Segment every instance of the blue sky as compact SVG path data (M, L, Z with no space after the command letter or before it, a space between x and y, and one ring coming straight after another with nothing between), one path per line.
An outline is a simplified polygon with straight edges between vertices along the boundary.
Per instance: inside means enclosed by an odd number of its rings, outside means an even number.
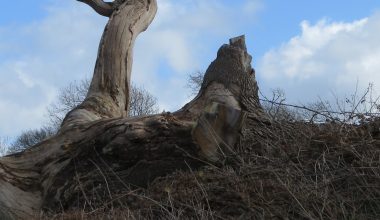
M297 104L314 101L319 97L330 99L332 92L342 96L353 92L357 83L362 90L371 82L375 83L375 88L379 89L380 79L380 11L380 2L376 0L329 0L291 0L287 1L269 0L158 0L159 10L155 20L149 29L139 37L136 43L132 80L157 96L161 109L173 111L179 108L190 99L189 92L185 87L188 74L199 70L203 71L215 57L218 48L230 38L242 34L246 35L249 52L253 55L258 80L261 90L268 95L271 89L280 88L285 90L288 102ZM106 19L96 14L87 6L73 0L52 0L24 1L4 1L0 10L0 137L12 137L29 128L37 128L46 123L46 107L55 100L60 88L75 80L91 77L99 41Z

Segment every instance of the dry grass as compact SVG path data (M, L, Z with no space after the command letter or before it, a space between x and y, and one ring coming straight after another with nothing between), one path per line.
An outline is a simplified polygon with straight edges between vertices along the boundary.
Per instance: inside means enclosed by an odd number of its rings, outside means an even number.
M64 213L40 215L39 219L217 219L380 219L380 117L380 98L373 95L372 85L361 95L356 92L351 97L332 109L330 103L320 102L311 107L284 104L285 98L280 91L273 94L273 99L266 99L265 109L273 121L271 125L261 123L253 117L248 117L247 126L243 133L244 137L232 156L228 157L225 164L216 166L210 165L198 170L179 171L173 174L157 179L145 189L130 187L123 183L125 189L111 195L109 200L96 203L88 200L84 207ZM110 194L110 190L105 190L104 194ZM299 108L294 110L288 108Z
M156 180L146 189L121 193L112 197L120 199L118 204L110 206L106 200L103 207L98 207L92 210L85 209L68 213L63 213L40 218L47 219L380 219L380 120L374 119L363 125L355 125L334 123L316 124L297 122L276 122L271 125L264 125L252 120L250 126L255 129L245 131L246 138L237 150L238 161L232 158L223 166L209 166L197 171L178 172Z

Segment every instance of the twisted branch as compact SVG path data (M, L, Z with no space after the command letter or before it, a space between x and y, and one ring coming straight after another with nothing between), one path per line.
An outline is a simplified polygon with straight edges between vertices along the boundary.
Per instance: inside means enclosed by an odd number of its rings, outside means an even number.
M114 11L113 2L105 2L102 0L78 0L76 1L82 2L89 5L90 6L99 14L103 16L110 17Z

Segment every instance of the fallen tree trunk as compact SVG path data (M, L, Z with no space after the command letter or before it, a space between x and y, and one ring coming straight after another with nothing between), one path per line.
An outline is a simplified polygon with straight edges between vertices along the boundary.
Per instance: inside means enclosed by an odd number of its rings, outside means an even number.
M221 164L234 157L234 149L244 137L245 122L254 120L269 123L258 101L257 85L251 63L252 58L247 52L244 37L238 37L230 40L230 44L223 45L218 52L218 56L208 69L201 90L195 99L176 112L143 117L127 118L133 43L138 34L146 29L154 17L157 7L155 0L116 1L111 3L95 0L81 0L95 9L99 14L110 17L99 47L99 52L90 89L84 102L66 116L61 129L57 135L23 152L0 158L0 219L29 219L44 210L55 212L77 208L96 207L106 200L115 201L114 195L126 187L145 187L156 178L181 169L194 169L207 164Z

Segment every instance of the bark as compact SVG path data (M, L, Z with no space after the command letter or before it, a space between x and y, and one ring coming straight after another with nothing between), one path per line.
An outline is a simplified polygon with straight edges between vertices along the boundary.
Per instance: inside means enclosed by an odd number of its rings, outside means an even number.
M105 28L99 47L98 55L92 81L86 98L82 104L68 114L64 120L62 127L65 129L71 129L75 125L106 118L126 117L128 113L130 82L132 63L133 46L136 38L141 32L145 31L155 16L157 9L157 5L156 0L127 0L115 9L111 15L108 23ZM94 3L88 3L96 10ZM94 2L95 0L89 1Z
M99 52L90 89L84 102L66 116L61 129L57 135L23 152L0 158L0 219L29 219L43 210L55 212L79 208L92 208L102 204L105 200L113 201L122 188L145 187L155 179L181 169L194 169L209 164L222 164L230 158L234 158L234 151L244 137L244 131L251 120L269 123L258 102L257 85L251 64L252 58L247 52L243 36L231 39L229 44L223 45L218 52L218 56L208 69L200 92L192 101L176 112L143 117L127 117L133 44L138 34L146 29L154 17L157 7L155 0L131 0L114 2L110 19L104 32L99 48ZM84 1L101 14L106 14L93 4L99 1Z

